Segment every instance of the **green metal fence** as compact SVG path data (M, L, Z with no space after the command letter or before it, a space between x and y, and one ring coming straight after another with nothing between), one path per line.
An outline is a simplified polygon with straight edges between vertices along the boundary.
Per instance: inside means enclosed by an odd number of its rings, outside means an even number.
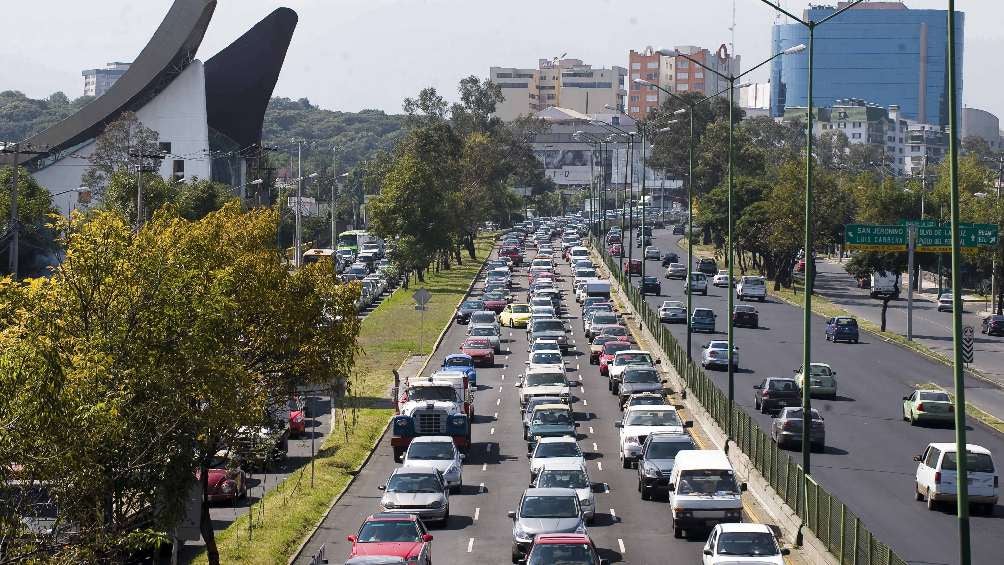
M685 380L687 388L721 428L728 429L728 420L732 418L735 445L742 450L780 498L802 518L808 528L843 565L907 565L889 547L874 537L857 516L810 477L807 482L801 467L786 453L778 449L777 445L745 410L734 404L730 415L727 395L704 373L700 366L688 360L685 349L661 323L657 313L624 275L616 260L608 254L598 240L594 238L593 245L603 259L610 273L619 283L632 305L639 319L658 341L663 352L680 376ZM802 493L804 484L808 484L807 492Z

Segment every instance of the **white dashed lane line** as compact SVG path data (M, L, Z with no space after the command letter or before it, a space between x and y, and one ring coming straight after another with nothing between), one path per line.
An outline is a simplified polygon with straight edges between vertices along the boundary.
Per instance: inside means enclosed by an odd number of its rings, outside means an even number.
M598 461L597 462L597 466L599 471L601 471L603 470L602 466L602 462Z
M622 539L618 537L617 543L618 541L618 546L621 554L623 555L626 551L624 543Z
M616 521L617 516L615 510L616 509L611 508L610 510L610 514Z
M490 429L490 435L494 435L495 433L495 429L494 427Z
M480 508L476 506L473 520L476 521L478 521L480 513Z
M485 483L483 483L483 482L479 484L479 492L482 493L486 492Z
M473 551L474 539L475 538L469 538L469 540L467 548L467 552L470 553Z
M592 444L593 450L597 452L599 451L598 448L597 444L594 441Z
M498 407L501 403L501 398L500 396L497 400L496 404Z
M592 434L594 433L593 427L590 426L589 429L589 433Z

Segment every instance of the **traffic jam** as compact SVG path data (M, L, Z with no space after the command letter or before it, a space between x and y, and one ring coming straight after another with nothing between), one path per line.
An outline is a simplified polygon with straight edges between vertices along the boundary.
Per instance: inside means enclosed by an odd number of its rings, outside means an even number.
M770 526L758 522L744 501L745 484L741 482L723 451L712 448L675 404L660 359L640 344L629 326L632 315L620 308L596 256L585 246L587 226L575 217L530 220L503 234L474 291L459 305L452 323L423 373L397 386L395 412L388 432L392 463L356 532L349 536L348 564L505 562L534 564L681 563L725 564L754 559L757 564L782 564L789 553Z

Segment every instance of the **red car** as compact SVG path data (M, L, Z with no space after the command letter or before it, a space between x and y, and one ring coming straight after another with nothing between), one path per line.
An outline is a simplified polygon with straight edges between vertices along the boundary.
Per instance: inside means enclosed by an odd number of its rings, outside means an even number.
M247 477L240 465L240 461L235 453L229 449L224 449L217 452L209 461L208 476L208 501L213 502L228 501L244 498L247 494ZM198 469L195 474L197 480L201 479Z
M288 401L289 417L289 431L290 437L298 437L305 434L306 421L305 412L305 407L303 399L298 396L292 398Z
M494 365L494 349L489 340L481 338L472 337L465 340L460 347L460 351L465 354L471 356L475 363L484 366L490 367Z
M599 558L595 546L588 535L567 533L565 534L539 534L534 539L525 561L526 565L547 565L558 563L572 565L606 565L607 561Z
M498 313L502 312L508 304L508 301L502 297L485 295L487 296L482 297L484 303L485 309Z
M608 376L608 364L613 361L615 354L619 351L630 349L633 345L627 341L610 341L603 345L603 350L599 357L599 367L601 376Z
M352 546L349 558L367 556L400 557L410 564L431 565L431 558L433 536L429 533L418 517L412 514L379 513L370 516L364 521L357 534L346 537Z
M618 257L622 256L623 252L623 248L621 244L613 244L609 246L608 251L611 256Z
M642 262L639 260L633 259L625 262L623 266L624 274L629 275L641 275L642 269Z

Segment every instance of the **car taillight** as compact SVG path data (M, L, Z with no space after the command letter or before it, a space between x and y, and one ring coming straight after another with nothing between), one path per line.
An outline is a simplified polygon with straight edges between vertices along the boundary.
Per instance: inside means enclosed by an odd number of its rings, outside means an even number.
M924 409L924 405L923 403L919 403L917 406L917 410L921 412L925 411Z
M766 392L765 392L763 393L762 394L762 399L768 399L770 398L770 394Z
M936 484L940 484L942 476L940 471L935 473L934 480Z
M793 422L785 422L782 427L786 430L789 430L794 428L794 426Z

